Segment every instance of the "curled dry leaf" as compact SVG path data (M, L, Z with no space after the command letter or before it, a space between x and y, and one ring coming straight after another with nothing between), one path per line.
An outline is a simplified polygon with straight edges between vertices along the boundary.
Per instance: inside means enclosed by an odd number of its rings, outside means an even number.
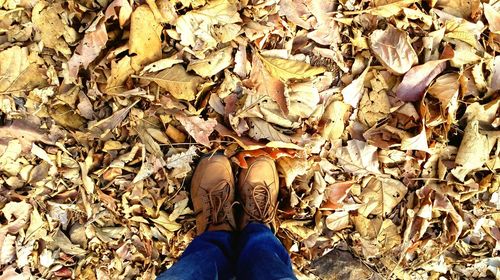
M378 60L393 73L401 75L406 73L412 66L414 64L418 62L417 54L415 52L409 40L408 34L405 32L390 25L384 30L375 30L370 37L370 47Z

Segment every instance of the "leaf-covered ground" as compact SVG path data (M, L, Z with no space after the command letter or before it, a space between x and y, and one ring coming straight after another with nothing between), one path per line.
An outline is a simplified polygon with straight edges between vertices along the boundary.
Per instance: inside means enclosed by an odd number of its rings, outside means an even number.
M266 154L277 160L281 179L278 236L290 251L299 279L315 279L309 263L335 248L345 248L370 267L376 275L388 279L500 279L499 111L500 69L500 1L496 0L242 0L113 0L0 0L0 279L150 279L174 263L195 235L193 210L189 201L189 181L194 166L201 155L223 151L237 166L246 167L245 158Z

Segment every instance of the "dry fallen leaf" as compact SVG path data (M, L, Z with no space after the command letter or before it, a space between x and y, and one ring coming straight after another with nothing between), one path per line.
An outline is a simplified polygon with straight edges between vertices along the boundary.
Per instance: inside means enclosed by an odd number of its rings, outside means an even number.
M183 99L189 101L195 99L198 92L197 88L203 80L201 77L189 74L186 71L181 65L175 65L172 67L164 70L154 75L142 76L138 76L138 78L149 80L153 81L166 90L178 99Z
M420 100L424 93L425 88L431 83L433 79L443 71L446 67L446 60L443 59L441 60L430 61L424 64L416 66L410 69L405 75L400 85L397 87L396 92L397 95L401 100L411 102Z
M272 57L266 57L261 55L257 53L257 55L260 59L265 67L273 77L277 78L283 81L287 81L293 79L304 79L312 77L323 73L326 69L322 67L314 67L309 64L300 61L290 60L280 58Z
M208 118L210 119L205 120L197 116L188 116L182 113L179 113L174 116L184 127L189 134L194 138L196 142L208 147L211 147L209 138L210 134L214 131L215 126L217 125L217 120Z
M375 30L370 37L370 47L379 61L393 73L403 75L412 67L412 65L418 62L417 54L415 52L409 40L409 38L406 32L389 25L385 30Z
M281 111L287 116L289 111L287 101L285 94L285 86L283 82L276 78L270 75L268 71L264 67L262 62L257 55L253 55L252 64L252 68L250 76L245 82L248 87L255 88L258 94L266 95L271 97L278 105Z
M129 44L130 47L129 52L133 55L130 62L132 67L136 72L141 70L144 66L161 58L162 53L161 44L161 35L162 27L156 20L149 6L145 5L142 5L135 9L131 16L131 22Z

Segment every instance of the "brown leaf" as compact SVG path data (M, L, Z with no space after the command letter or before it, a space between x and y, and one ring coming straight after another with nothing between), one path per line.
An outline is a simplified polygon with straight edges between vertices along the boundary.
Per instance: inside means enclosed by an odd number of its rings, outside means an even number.
M112 114L110 117L103 119L89 127L89 134L93 136L94 137L99 137L104 133L109 130L111 130L117 127L127 116L129 112L133 106L139 102L137 101L135 102L129 106L121 109Z
M412 66L414 64L418 62L417 55L412 47L408 36L406 32L389 25L385 30L377 30L373 31L370 37L370 46L373 52L379 61L393 73L402 75L408 71Z
M254 54L252 60L252 68L250 76L248 80L244 81L244 84L249 87L255 88L258 94L269 96L277 103L280 109L284 113L285 117L289 112L288 108L287 99L285 95L285 87L284 83L270 75L257 55Z
M442 59L440 60L430 61L424 64L416 66L410 69L404 76L402 81L396 90L397 97L403 101L410 102L417 101L421 99L424 93L426 87L431 83L433 79L443 71L446 67L446 59Z
M280 132L267 122L261 119L257 118L250 118L249 121L250 128L249 132L249 136L253 138L258 140L262 139L266 139L270 141L292 142L293 138Z
M90 63L94 61L99 55L101 51L105 46L108 40L108 36L105 25L105 21L100 21L95 28L95 29L85 34L84 37L76 49L72 56L68 62L69 77L76 80L79 68L83 66L84 69L86 69Z
M46 85L45 76L36 63L30 61L29 56L28 48L24 47L14 46L0 52L0 71L0 95L5 94L10 94L17 91L28 91L35 87L40 86L40 87Z
M381 177L376 178L374 177L367 177L362 183L367 186L363 190L360 197L365 204L357 211L366 217L370 214L387 216L397 204L403 200L407 191L407 187L399 181L391 178Z
M49 138L45 132L39 129L37 125L31 123L27 120L15 120L9 125L0 127L0 141L7 139L18 139L22 146L24 151L28 151L31 147L33 142L41 142L47 144L53 144L53 141Z
M210 147L210 142L209 137L212 132L217 124L217 121L214 119L208 118L210 119L205 120L198 116L188 116L183 113L176 113L175 117L184 127L186 130L193 138L196 142L205 146Z

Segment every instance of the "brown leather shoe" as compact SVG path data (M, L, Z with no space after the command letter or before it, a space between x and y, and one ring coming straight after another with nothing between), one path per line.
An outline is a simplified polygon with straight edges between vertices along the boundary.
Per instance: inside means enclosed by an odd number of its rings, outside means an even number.
M279 185L279 179L275 164L273 160L264 156L253 158L247 161L249 168L241 171L239 175L238 189L242 206L244 211L243 215L240 221L240 229L243 229L249 223L253 221L266 224L272 228L274 225L274 220L277 208Z
M215 156L203 158L198 165L193 175L191 185L191 196L196 216L197 235L207 231L211 231L219 230L226 231L232 231L236 226L234 218L233 207L235 198L234 183L234 179L229 159L222 155L213 155Z

